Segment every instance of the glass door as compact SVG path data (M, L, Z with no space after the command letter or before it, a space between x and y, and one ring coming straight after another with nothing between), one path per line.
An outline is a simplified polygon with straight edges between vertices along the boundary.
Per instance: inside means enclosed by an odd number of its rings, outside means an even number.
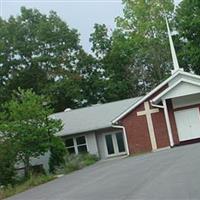
M105 137L106 149L108 158L110 156L120 155L126 153L124 141L124 137L122 132L118 132L116 133L106 134Z
M107 151L108 155L110 155L115 154L115 150L113 140L112 134L109 134L105 136L106 142Z
M118 151L120 153L126 152L125 151L124 138L122 133L120 132L119 132L115 134L117 143Z

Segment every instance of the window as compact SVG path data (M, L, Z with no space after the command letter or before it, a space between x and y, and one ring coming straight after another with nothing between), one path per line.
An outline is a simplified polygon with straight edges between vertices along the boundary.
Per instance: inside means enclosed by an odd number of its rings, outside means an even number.
M80 136L82 137L77 137L76 140L77 145L78 153L87 153L87 146L85 138L85 136Z
M75 154L76 153L75 150L73 138L70 138L65 140L65 145L67 149L70 154Z
M80 136L82 137L77 137L76 139L77 145L81 145L86 144L85 137L86 136Z
M70 154L75 154L84 153L88 152L87 147L85 136L81 136L79 137L66 139L65 141L65 145L67 149Z
M66 147L74 146L73 138L72 138L65 140L65 143Z
M85 145L83 146L78 146L78 153L87 153L87 146Z

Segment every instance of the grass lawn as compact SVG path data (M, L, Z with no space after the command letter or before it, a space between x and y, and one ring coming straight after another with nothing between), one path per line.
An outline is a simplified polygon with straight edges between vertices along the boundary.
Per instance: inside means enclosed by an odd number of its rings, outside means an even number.
M24 191L33 187L47 182L52 180L56 178L55 175L33 175L26 181L19 183L14 186L9 186L0 189L0 199L3 199L11 196Z

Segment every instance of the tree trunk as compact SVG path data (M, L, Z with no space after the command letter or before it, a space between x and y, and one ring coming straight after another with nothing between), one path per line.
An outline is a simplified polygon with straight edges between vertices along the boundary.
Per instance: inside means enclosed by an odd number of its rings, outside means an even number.
M31 170L30 165L30 160L29 156L26 156L24 161L24 165L25 169L24 167L24 173L26 178L30 178L30 168Z

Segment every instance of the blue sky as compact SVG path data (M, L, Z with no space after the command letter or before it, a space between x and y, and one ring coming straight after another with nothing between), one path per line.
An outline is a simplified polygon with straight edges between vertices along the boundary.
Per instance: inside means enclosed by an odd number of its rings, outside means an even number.
M93 29L93 25L96 23L102 23L106 24L109 29L114 29L115 25L114 20L116 16L122 15L122 11L123 7L121 1L122 0L53 0L0 0L0 14L5 20L11 15L18 15L20 12L20 6L24 6L28 8L36 8L40 10L40 12L47 14L50 10L56 11L61 18L68 23L69 26L77 29L81 35L80 40L81 38L81 43L86 51L90 51L89 36ZM182 0L175 0L176 4Z

